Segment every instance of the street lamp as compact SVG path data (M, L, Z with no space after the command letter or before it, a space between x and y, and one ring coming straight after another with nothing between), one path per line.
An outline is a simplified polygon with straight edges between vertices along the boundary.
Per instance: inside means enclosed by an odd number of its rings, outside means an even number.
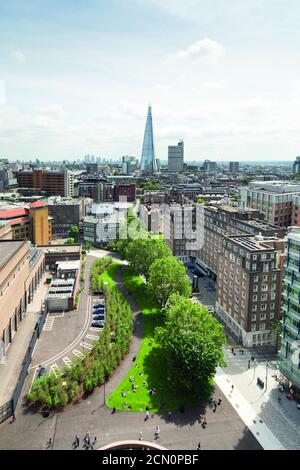
M268 372L268 361L266 364L266 389L265 389L267 392L267 386Z
M255 373L256 363L256 359L254 359L254 364L253 362L254 366L254 373L253 380L255 377Z

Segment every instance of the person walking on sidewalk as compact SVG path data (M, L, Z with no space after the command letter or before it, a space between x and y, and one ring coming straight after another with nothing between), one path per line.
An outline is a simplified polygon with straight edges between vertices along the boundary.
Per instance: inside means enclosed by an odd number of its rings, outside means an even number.
M154 434L155 438L160 438L160 430L159 426L156 426L155 433Z
M139 441L142 441L143 439L143 433L141 430L139 437Z
M199 441L197 448L197 450L201 450L201 444Z

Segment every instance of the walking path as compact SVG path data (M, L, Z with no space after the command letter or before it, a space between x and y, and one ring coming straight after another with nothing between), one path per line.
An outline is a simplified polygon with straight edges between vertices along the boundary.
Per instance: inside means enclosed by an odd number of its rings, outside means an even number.
M265 450L284 450L284 448L280 442L271 431L261 418L236 388L232 388L232 383L224 371L220 368L219 368L215 377L215 382L220 388L238 414Z

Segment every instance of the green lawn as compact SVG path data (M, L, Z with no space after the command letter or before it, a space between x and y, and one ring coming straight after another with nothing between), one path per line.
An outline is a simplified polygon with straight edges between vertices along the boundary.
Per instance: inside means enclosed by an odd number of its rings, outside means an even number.
M140 308L142 313L144 328L144 334L139 352L133 366L125 378L114 391L106 400L106 405L111 408L115 407L117 410L145 411L148 406L150 411L163 411L176 410L183 406L188 407L200 402L201 398L189 395L178 387L175 380L168 373L165 357L154 340L154 333L155 327L161 325L163 320L162 315L158 306L147 294L145 283L139 276L135 276L131 274L128 267L123 272L123 281L129 292L133 296ZM211 382L204 393L206 397L212 392L212 384ZM156 389L156 395L149 395L149 388ZM131 388L132 383L138 386L138 390L134 393ZM123 402L127 402L131 408L123 408ZM126 397L121 396L122 389L126 392ZM134 376L134 382L130 382L129 377ZM148 385L142 385L145 380ZM148 343L152 340L152 344Z
M115 279L116 273L120 264L116 262L113 262L106 271L104 271L100 276L100 280L101 278L102 282L108 282L107 287L112 287L116 285Z

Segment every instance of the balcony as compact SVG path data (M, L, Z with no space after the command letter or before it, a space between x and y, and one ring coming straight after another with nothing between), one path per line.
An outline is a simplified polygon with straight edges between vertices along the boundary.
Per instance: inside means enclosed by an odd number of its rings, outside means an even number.
M294 312L291 307L290 305L289 311L286 305L283 305L283 309L287 316L288 316L297 321L299 321L300 319L300 313Z
M299 336L300 338L300 332L299 334L298 328L288 321L285 321L284 324L285 328L298 338Z

